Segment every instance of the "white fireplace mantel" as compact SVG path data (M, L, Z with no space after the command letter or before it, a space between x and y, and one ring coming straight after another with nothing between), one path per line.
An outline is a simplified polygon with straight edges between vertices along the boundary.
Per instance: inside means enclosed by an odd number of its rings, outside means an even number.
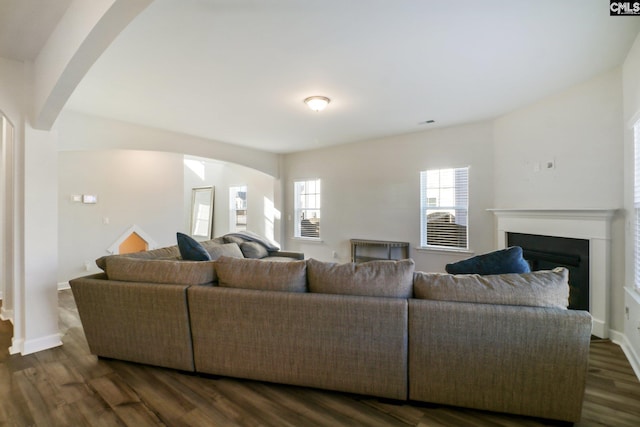
M507 244L507 236L509 232L589 240L590 312L593 319L593 334L606 339L609 335L609 307L611 262L610 258L611 244L611 221L617 211L616 209L488 209L497 217L496 232L496 241L499 249L505 248Z

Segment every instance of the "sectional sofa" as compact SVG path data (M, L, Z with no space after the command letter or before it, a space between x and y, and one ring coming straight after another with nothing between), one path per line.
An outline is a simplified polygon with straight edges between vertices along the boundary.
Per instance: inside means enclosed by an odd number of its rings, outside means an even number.
M90 350L95 355L193 372L305 386L394 399L429 402L575 422L580 418L588 360L591 320L588 312L567 310L568 290L566 269L528 273L487 276L415 272L413 260L381 261L359 264L332 264L311 259L280 262L225 256L212 261L184 261L167 256L169 249L140 257L111 256L101 260L105 272L70 281Z

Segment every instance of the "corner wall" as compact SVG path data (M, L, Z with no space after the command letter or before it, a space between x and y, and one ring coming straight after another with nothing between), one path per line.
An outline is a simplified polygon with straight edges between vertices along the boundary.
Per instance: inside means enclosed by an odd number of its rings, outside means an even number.
M469 241L471 250L479 254L494 249L493 215L485 210L493 206L493 138L491 121L471 124L390 137L286 155L283 162L283 190L286 203L283 215L286 221L285 239L287 248L304 252L305 256L327 261L350 262L350 239L354 238L410 242L411 256L416 261L416 270L442 272L446 263L469 257L470 253L416 250L420 243L420 183L419 174L422 170L470 166ZM293 183L296 179L322 179L321 242L311 242L293 238Z
M618 68L495 120L495 182L496 208L575 209L587 208L620 209L619 213L612 221L611 257L612 265L610 302L612 315L609 323L614 331L623 331L624 295L624 246L625 236L624 223L623 180L622 81L622 71ZM553 169L545 169L546 161L554 161Z
M122 150L99 150L94 151L67 151L57 153L59 166L58 187L59 222L58 227L58 283L63 283L73 278L99 271L94 261L100 257L109 254L107 250L125 231L135 224L151 237L159 246L175 245L175 232L183 232L184 214L182 207L183 193L183 156L178 154L146 151ZM99 199L95 205L72 201L71 195L96 194Z

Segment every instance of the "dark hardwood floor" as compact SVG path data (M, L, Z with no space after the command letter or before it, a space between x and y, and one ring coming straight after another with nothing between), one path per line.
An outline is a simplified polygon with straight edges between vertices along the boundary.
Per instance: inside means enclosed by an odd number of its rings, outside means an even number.
M71 292L60 291L60 326L64 346L26 356L8 355L12 324L0 321L0 426L312 426L535 426L554 425L551 421L435 405L385 402L375 398L311 389L227 378L214 379L185 374L177 371L111 360L99 360L89 352ZM581 420L576 426L640 426L640 385L621 349L608 341L595 341L591 343L589 376Z

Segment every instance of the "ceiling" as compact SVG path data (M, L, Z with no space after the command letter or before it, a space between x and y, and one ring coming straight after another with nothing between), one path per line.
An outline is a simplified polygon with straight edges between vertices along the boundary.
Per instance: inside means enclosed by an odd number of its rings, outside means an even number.
M493 118L589 79L621 64L640 29L639 17L610 17L607 0L460 0L456 1L428 0L156 0L125 29L89 71L68 102L67 109L126 121L278 153L293 152ZM69 0L0 0L0 17L8 6L24 11L30 7L34 22L49 21L40 15L57 15L67 7ZM40 49L43 26L37 25L15 43L0 43L0 55L24 60ZM332 99L326 110L315 114L302 103L310 95L323 95ZM27 28L17 25L3 31L0 19L0 41L11 31L22 34Z
M21 61L26 61L35 59L51 33L69 6L72 0L0 0L0 57Z

